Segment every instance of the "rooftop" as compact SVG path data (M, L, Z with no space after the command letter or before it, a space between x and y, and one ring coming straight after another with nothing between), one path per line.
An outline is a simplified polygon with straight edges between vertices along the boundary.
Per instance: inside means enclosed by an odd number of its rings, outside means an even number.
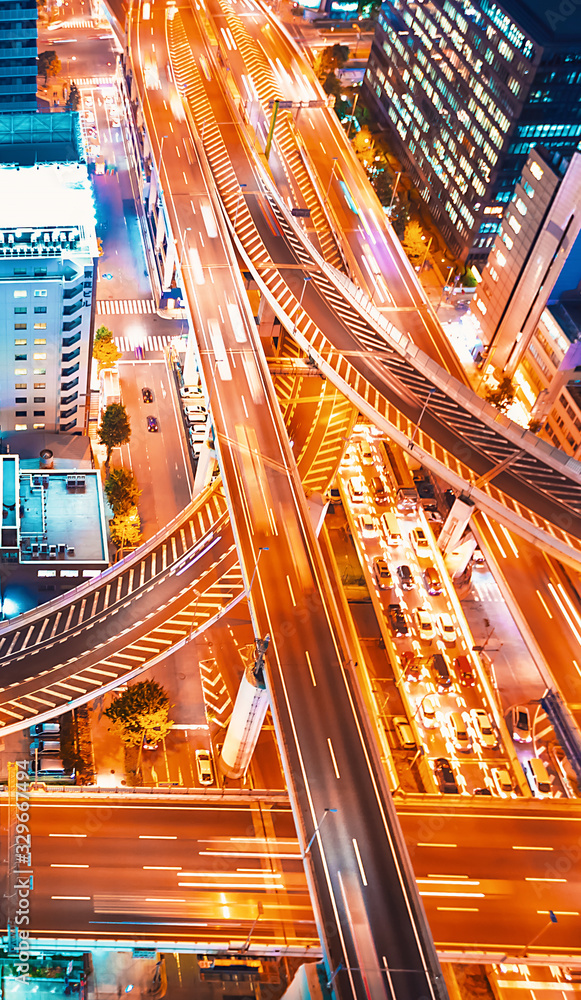
M102 506L97 472L84 471L80 473L37 470L28 472L21 471L19 479L20 525L20 561L38 560L42 562L108 562L107 546L103 530Z
M578 48L581 41L581 14L578 6L575 2L563 3L558 0L549 5L543 0L499 0L499 4L534 40L543 45L554 43L566 43L571 50Z
M12 230L14 242L33 239L33 233L39 245L48 242L60 245L60 233L67 233L66 243L70 243L71 233L76 233L74 243L94 257L98 255L95 231L96 217L91 184L86 166L78 163L51 163L32 166L19 166L0 164L0 188L2 192L0 203L0 229L6 243ZM54 232L58 232L58 238L54 240ZM47 242L46 235L52 237Z

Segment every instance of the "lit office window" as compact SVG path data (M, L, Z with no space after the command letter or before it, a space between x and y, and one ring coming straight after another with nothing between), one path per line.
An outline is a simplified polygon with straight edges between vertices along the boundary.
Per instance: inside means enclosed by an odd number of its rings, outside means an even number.
M504 267L506 263L506 258L503 253L499 250L496 251L496 256L498 264L500 267Z
M15 430L27 430L27 424L18 423L16 424L15 425Z
M476 302L477 307L481 312L483 315L487 313L487 308L483 301L481 299L477 299Z
M36 322L38 323L34 323L34 329L37 330L42 330L46 329L47 325L45 322Z
M34 340L34 344L37 345L45 345L47 341L46 342L46 338L35 338Z
M25 290L14 290L13 294L15 299L24 298L28 297L27 296L27 291Z
M34 423L33 425L33 429L45 429L45 423Z
M23 375L27 376L27 369L17 368L19 369L15 369L14 374L22 376Z
M34 353L33 356L33 360L36 361L46 360L47 356L46 352L44 353Z
M525 216L527 212L527 208L521 198L517 199L515 204L517 209L521 215Z
M510 216L508 219L509 224L516 234L520 233L521 228L521 224L516 219L514 216Z
M513 241L507 233L503 233L502 236L502 240L506 246L509 251L512 249L513 245Z
M540 166L540 165L534 162L530 166L530 170L534 177L539 180L542 178L544 172Z
M34 296L37 297L47 297L48 291L47 293L47 289L38 289L34 290ZM23 294L26 295L26 292ZM16 292L15 295L16 297Z
M534 188L525 180L523 180L523 187L524 189L526 194L532 199L534 196Z
M14 345L17 346L26 346L27 342L26 338L23 339L21 338L14 340Z
M35 368L34 371L34 375L46 375L46 368Z

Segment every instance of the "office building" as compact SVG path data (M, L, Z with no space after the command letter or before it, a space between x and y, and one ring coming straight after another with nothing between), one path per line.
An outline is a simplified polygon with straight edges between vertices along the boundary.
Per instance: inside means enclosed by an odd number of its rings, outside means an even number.
M539 0L481 0L475 5L469 0L432 0L426 3L386 0L381 9L364 84L364 99L392 137L394 149L453 252L464 260L485 261L498 231L504 209L511 197L532 145L541 144L551 153L571 158L581 138L581 15L575 2L556 4L553 10Z
M89 384L94 316L97 247L93 196L86 165L81 162L45 162L34 165L0 164L0 366L0 424L3 430L42 430L82 434L86 428L90 395ZM5 161L14 146L0 149ZM64 114L43 117L64 118Z
M575 153L569 162L539 147L532 150L506 210L471 306L472 317L478 328L484 354L486 375L513 375L537 327L552 290L581 229L581 153Z
M25 111L33 112L37 109L37 7L36 0L1 0L0 5L0 113Z
M545 309L515 376L518 387L531 402L531 417L535 422L539 435L579 461L581 457L581 340L577 339L572 342L558 322L550 309Z

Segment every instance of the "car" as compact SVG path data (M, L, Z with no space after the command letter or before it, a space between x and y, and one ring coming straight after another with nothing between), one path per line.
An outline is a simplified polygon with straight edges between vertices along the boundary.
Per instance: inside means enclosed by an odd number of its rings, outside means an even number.
M37 723L31 726L29 732L31 737L54 737L60 735L60 724L57 722L43 722L41 723Z
M512 707L511 714L511 726L512 738L517 742L527 743L532 741L532 733L530 715L528 708L524 706L517 705Z
M513 792L512 783L509 772L507 770L500 768L492 768L492 777L496 790L501 797L507 797Z
M202 785L209 785L214 783L214 775L211 757L209 751L204 749L197 749L195 752L196 766L198 779Z
M375 537L379 532L379 521L369 513L367 512L359 516L358 521L361 532L364 537Z
M158 749L161 741L155 739L150 741L146 740L144 735L142 745L142 749L145 751L154 751Z
M406 680L417 682L419 680L422 672L422 666L420 661L416 657L414 653L410 651L404 651L401 658L402 670Z
M422 608L420 608L415 611L416 624L419 636L421 641L431 643L435 636L435 630L432 618L428 611Z
M397 573L398 579L403 589L409 590L415 588L415 582L409 566L405 564L397 566Z
M492 793L490 789L486 787L479 787L473 790L473 794L479 796L492 796Z
M400 636L407 635L409 631L408 627L401 605L397 603L393 603L388 606L387 612L389 624L391 629L396 636Z
M373 564L374 574L379 587L382 589L387 589L393 587L393 581L387 561L382 558L375 558Z
M143 402L146 403L153 403L153 393L149 388L145 387L141 390Z
M437 782L441 792L445 794L459 794L458 784L449 760L443 757L435 758L434 765L434 771Z
M423 576L425 588L430 596L438 596L442 594L443 590L442 584L438 573L434 567L427 567L424 571Z
M498 745L498 739L492 727L487 713L482 709L473 709L469 712L471 720L477 739L485 749L495 749Z
M454 667L460 683L464 687L471 687L475 685L475 678L472 664L466 655L463 654L455 658L454 663Z
M577 983L581 983L581 967L563 967L561 970L564 979L569 982Z
M199 386L194 387L188 386L182 386L180 389L180 395L184 398L192 398L197 399L199 396L203 401L204 397L203 392Z
M420 706L420 713L424 726L429 729L431 728L435 728L437 724L437 711L439 704L437 697L432 694L428 694L423 699Z
M416 744L413 731L411 726L406 718L402 716L394 717L393 721L396 738L400 747L404 749L416 749Z
M456 641L456 631L451 616L447 613L443 613L438 616L438 628L441 635L445 642L452 644Z
M326 494L326 498L330 504L340 504L342 503L340 491L338 487L331 487Z
M360 476L349 478L347 485L349 496L354 503L364 503L366 490L365 480Z
M410 537L417 556L419 558L431 555L430 554L429 541L424 531L421 527L419 527L412 530Z
M472 748L472 742L465 720L460 712L451 712L448 721L448 726L455 749L461 752L470 752Z
M158 422L156 417L152 416L147 416L147 430L150 432L158 432L159 428Z
M358 449L362 465L372 466L374 462L373 455L370 445L367 441L361 441L358 445Z
M207 415L207 410L205 405L205 401L197 402L192 402L190 398L184 401L184 409L187 414L203 414L205 418Z
M472 554L472 560L473 564L481 566L485 564L485 558L483 554L479 548L475 548Z
M431 656L429 662L430 672L436 689L440 692L446 691L452 687L453 679L447 662L445 656L439 652Z

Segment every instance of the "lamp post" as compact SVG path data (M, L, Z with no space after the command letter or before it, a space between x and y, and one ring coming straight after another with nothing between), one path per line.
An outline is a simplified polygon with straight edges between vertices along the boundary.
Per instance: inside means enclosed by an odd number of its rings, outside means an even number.
M249 950L252 935L259 920L263 913L263 904L259 901L257 904L257 915L251 926L246 940L244 944L240 950L243 953Z
M268 551L270 547L266 546L260 546L258 552L254 568L250 583L248 589L248 594L249 596L254 582L257 571L260 558L263 551Z
M388 216L392 215L391 214L392 208L400 178L402 174L402 171L398 171L396 175L395 182L392 192L391 199L387 211Z
M240 185L237 202L234 221L234 229L236 228L238 213L243 190L247 188L247 186L245 183L241 183Z
M352 107L352 113L350 121L348 126L347 133L347 139L349 139L351 127L354 119L355 111L358 102L359 92L354 96L355 98Z
M167 135L163 135L161 138L159 159L157 167L157 174L158 184L160 185L161 181L161 177L160 173L161 169L162 158L164 142L168 137Z
M187 250L187 246L185 234L189 231L192 231L192 227L185 227L180 233L181 240L182 246L182 261L184 255L186 255ZM180 265L181 268L181 262Z
M328 199L329 194L331 186L337 165L338 161L338 157L333 157L333 165L326 192L325 199Z
M408 444L408 448L412 448L417 433L419 429L422 418L429 403L432 395L436 390L436 386L432 386L429 390L425 400L417 422L414 429L413 434Z
M556 914L551 910L548 911L550 919L530 942L526 947L523 953L523 958L526 958L529 950L532 946L545 932L552 924L559 923Z
M305 859L309 853L312 845L316 836L320 829L326 817L330 813L337 813L337 808L325 808L323 815L320 820L317 824L302 857Z

